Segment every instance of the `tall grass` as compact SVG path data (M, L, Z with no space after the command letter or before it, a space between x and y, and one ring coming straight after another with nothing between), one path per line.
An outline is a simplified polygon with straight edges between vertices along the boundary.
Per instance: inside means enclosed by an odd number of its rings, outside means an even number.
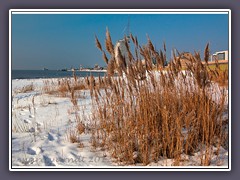
M85 79L77 78L75 74L73 72L73 78L64 78L56 80L45 80L44 83L42 90L43 92L51 95L55 95L61 97L68 97L72 96L72 91L76 91L77 92L81 90L83 90L87 88L85 83L84 80Z
M193 155L195 153L200 151L202 155L200 165L208 165L211 163L212 151L212 146L220 147L228 136L228 132L223 130L223 120L222 116L226 110L226 99L227 93L225 87L218 91L218 85L213 82L213 74L218 78L218 73L214 70L209 71L207 62L209 54L209 48L207 44L205 51L205 56L206 66L201 63L200 54L197 52L192 56L186 70L182 71L180 60L182 54L178 52L178 59L175 54L174 59L169 65L168 70L164 70L164 65L166 61L166 47L164 43L164 50L156 51L149 37L147 45L141 46L139 45L136 37L131 36L131 41L134 45L135 55L130 51L130 45L126 43L127 50L130 63L127 64L124 57L119 49L117 57L113 50L110 33L107 29L105 44L107 48L105 52L96 36L96 45L102 51L104 60L108 66L108 72L106 76L98 81L101 86L96 85L94 78L87 78L86 81L90 88L93 105L93 116L92 143L96 146L105 147L111 154L115 158L120 162L127 164L133 164L140 163L146 165L152 162L157 162L161 158L169 158L174 159L174 165L180 165L182 158L181 154ZM151 62L156 59L156 66ZM144 65L141 59L145 60ZM228 76L224 76L225 81ZM106 52L109 53L107 58Z

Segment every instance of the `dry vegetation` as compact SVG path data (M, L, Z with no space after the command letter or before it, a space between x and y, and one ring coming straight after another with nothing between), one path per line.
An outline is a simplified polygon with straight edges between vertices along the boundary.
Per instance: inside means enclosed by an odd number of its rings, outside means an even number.
M75 98L79 98L81 97L80 94L81 90L89 90L90 88L89 84L88 83L90 78L94 78L94 82L96 87L103 88L99 86L103 85L99 82L103 80L99 77L96 80L93 76L87 77L85 79L77 77L73 71L73 78L64 78L56 80L45 80L44 83L43 87L42 92L47 94L56 96L61 97L70 97L73 101L75 96Z
M212 81L217 83L221 86L226 87L228 86L228 67L224 69L223 69L221 65L215 64L217 65L213 68L208 66L208 68L210 72L209 75L210 73L211 79Z
M35 88L32 82L31 84L24 86L21 88L16 90L18 94L19 93L26 93L31 92L35 90Z
M68 97L72 96L72 93L78 92L81 90L87 89L86 88L86 86L84 80L76 77L73 73L74 79L65 78L57 80L57 82L53 80L46 80L44 81L43 92L51 95L55 95L61 97Z
M213 70L208 68L209 48L207 44L204 58L206 65L201 64L200 54L197 52L190 58L191 63L184 72L180 63L181 53L169 64L168 70L164 70L164 66L166 59L166 47L164 43L164 50L157 51L148 37L148 44L144 46L139 45L136 37L131 36L131 40L134 44L135 54L133 55L127 42L126 44L130 63L128 64L119 49L117 62L116 60L109 31L107 29L105 44L109 58L96 36L96 43L98 48L102 51L104 60L108 66L107 75L103 78L98 80L97 86L94 77L86 78L86 82L90 88L93 105L93 114L92 145L99 146L107 149L115 159L125 164L132 164L141 163L146 165L152 162L156 162L161 158L169 158L174 159L174 165L179 165L182 160L182 154L191 155L197 152L201 152L201 165L210 165L214 147L220 148L221 145L227 148L228 133L225 129L228 123L228 119L223 119L223 114L229 112L226 106L227 96L227 89L218 86L214 81L226 84L228 77L226 72L220 74L218 68ZM152 62L152 58L156 59L155 67ZM140 59L146 59L144 65ZM117 72L118 76L114 76Z
M134 55L130 50L129 44L125 43L128 53L129 63L126 62L126 58L122 55L120 49L118 49L118 56L116 60L114 49L109 31L107 29L105 44L106 52L96 37L96 44L103 54L103 58L107 65L107 75L101 79L101 77L95 78L92 76L81 79L76 77L75 72L72 79L59 79L57 82L48 80L44 82L43 92L49 94L61 97L69 97L73 106L71 111L75 111L76 126L67 130L67 137L70 142L77 143L84 147L80 140L80 134L86 133L86 129L92 133L91 142L94 147L100 147L107 150L117 161L123 164L141 164L146 165L152 162L157 162L160 158L169 159L174 159L174 165L180 165L184 159L183 154L192 155L197 152L201 152L201 160L200 164L206 166L210 164L213 153L217 154L221 146L228 149L228 119L223 119L223 114L228 113L227 100L227 95L228 75L227 70L222 70L218 65L213 69L208 65L209 49L207 44L205 51L205 64L201 63L200 53L196 52L190 59L190 63L183 72L180 61L182 54L178 52L178 59L174 54L174 60L170 62L167 68L164 65L166 61L166 47L164 43L163 50L157 51L148 37L148 44L141 47L138 43L137 37L130 36L131 40L134 45ZM91 94L93 114L91 127L87 127L83 122L83 118L78 113L79 109L78 100L81 97L79 91L89 89ZM213 152L213 147L217 147L217 152ZM157 62L154 66L153 59ZM144 65L141 59L145 60ZM32 89L28 86L27 90Z

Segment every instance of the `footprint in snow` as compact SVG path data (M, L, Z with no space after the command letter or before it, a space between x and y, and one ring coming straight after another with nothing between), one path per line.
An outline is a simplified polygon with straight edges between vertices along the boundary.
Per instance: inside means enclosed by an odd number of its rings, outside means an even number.
M54 138L49 132L48 135L48 139L49 141L53 141L54 139Z
M31 121L27 119L24 119L24 123L28 123L27 124L31 123Z
M31 127L29 130L29 132L34 133L36 131L34 127Z
M27 153L31 155L36 155L36 151L31 148L27 148Z
M37 155L45 151L41 148L43 147L33 147L32 149L34 150Z
M34 118L34 115L29 115L29 118Z
M49 157L45 155L43 155L43 159L46 166L55 166L55 165Z
M43 123L39 122L36 122L36 124L39 128L39 126L43 126Z

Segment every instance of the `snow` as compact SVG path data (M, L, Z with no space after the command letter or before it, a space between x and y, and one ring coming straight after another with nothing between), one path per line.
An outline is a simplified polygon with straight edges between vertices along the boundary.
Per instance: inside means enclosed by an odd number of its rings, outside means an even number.
M72 111L72 105L69 98L60 97L56 97L41 93L41 87L43 84L43 79L35 79L33 80L13 80L12 83L12 129L16 126L22 128L15 128L18 130L12 130L12 165L15 166L109 166L113 164L108 156L106 158L106 153L100 150L96 150L91 147L90 140L90 134L81 134L79 138L81 143L83 144L83 147L78 147L78 143L70 143L67 137L69 131L74 131L76 126L75 115ZM89 123L89 117L91 110L91 101L89 92L82 92L82 98L78 100L79 105L82 113L84 108L85 118L83 123ZM32 92L22 93L18 93L21 88L30 84L33 83L33 85L36 90ZM32 103L34 97L34 105Z
M78 136L80 143L71 143L68 138L70 132L76 131L76 112L81 117L81 121L86 125L91 124L91 110L92 106L90 94L89 90L81 90L81 98L78 99L79 111L74 110L72 103L68 97L59 97L43 93L42 88L46 79L22 79L20 80L12 80L12 119L10 119L12 122L11 146L12 164L13 167L34 167L39 166L44 167L48 166L67 167L77 166L78 167L118 167L122 164L116 162L106 150L98 148L93 148L91 144L91 135L89 132L85 132ZM223 167L228 166L228 151L220 147L219 156L214 155L210 166L219 166ZM183 154L185 160L181 162L181 166L200 166L199 160L200 152L193 155L195 156L188 156ZM173 160L169 159L161 159L156 163L150 163L149 166L155 166L159 167L164 166L173 166ZM25 86L33 84L34 90L23 93L21 90ZM137 163L134 167L143 165ZM57 81L57 79L51 79L49 80ZM212 151L216 151L215 147Z

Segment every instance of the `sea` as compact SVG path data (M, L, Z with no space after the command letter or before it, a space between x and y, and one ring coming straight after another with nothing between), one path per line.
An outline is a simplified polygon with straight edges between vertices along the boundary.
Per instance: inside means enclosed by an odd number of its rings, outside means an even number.
M73 77L73 73L72 71L68 71L50 70L13 70L12 69L11 74L12 79L30 79L47 78L58 78ZM75 71L76 76L79 77L84 77L92 75L96 77L101 76L101 77L105 75L105 72L80 71Z

